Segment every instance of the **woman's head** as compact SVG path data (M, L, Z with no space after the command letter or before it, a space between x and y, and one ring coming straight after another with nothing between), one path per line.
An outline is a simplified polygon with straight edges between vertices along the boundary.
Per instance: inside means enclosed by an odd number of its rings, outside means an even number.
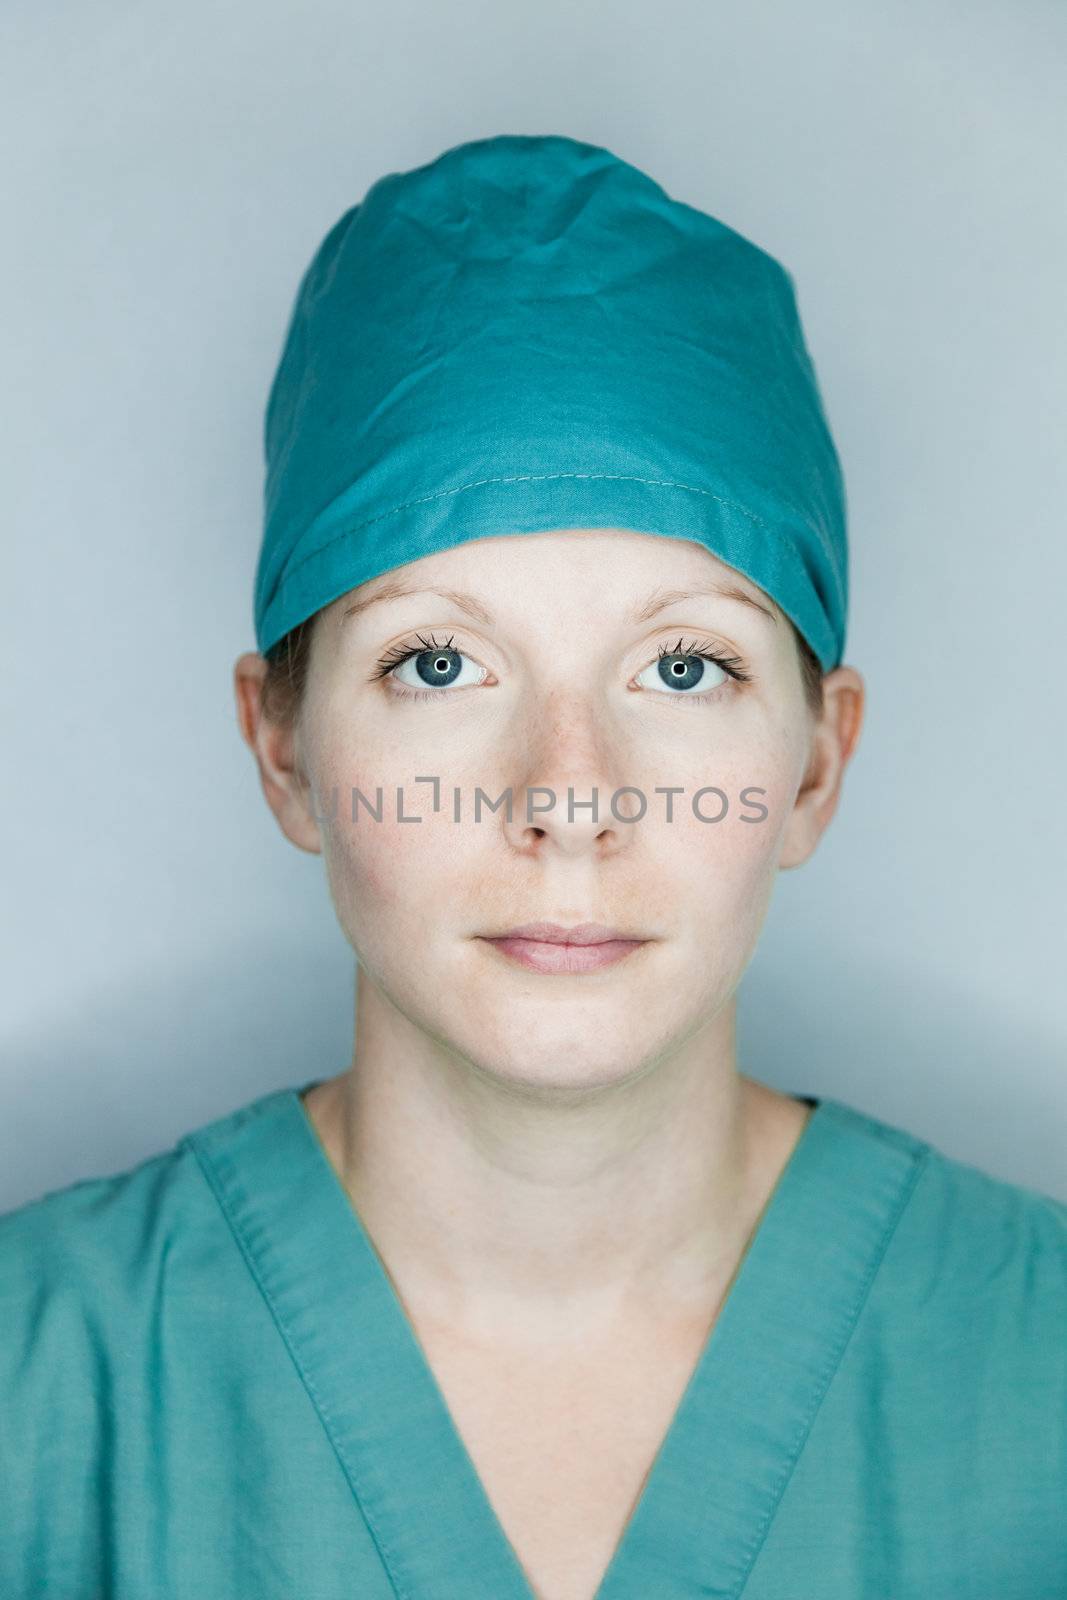
M858 734L863 683L847 666L816 680L796 631L770 596L694 542L616 529L575 529L464 542L363 584L322 609L304 629L289 664L249 653L237 664L242 721L278 821L293 843L324 855L331 896L345 935L379 994L418 1030L491 1076L518 1083L605 1084L649 1069L728 1005L756 943L777 870L806 860L834 811L842 773ZM579 976L534 974L501 956L486 938L535 921L604 923L648 942L614 966Z
M848 596L843 483L787 272L763 250L604 149L563 137L500 136L457 146L422 167L380 179L329 231L302 280L267 405L266 519L254 594L258 654L237 664L242 721L279 823L298 846L323 853L337 914L383 1009L464 1058L511 1082L605 1083L643 1070L724 1009L753 949L777 868L805 860L830 816L859 722L861 681L841 662ZM491 938L528 922L609 924L640 944L615 965L553 977L514 964Z

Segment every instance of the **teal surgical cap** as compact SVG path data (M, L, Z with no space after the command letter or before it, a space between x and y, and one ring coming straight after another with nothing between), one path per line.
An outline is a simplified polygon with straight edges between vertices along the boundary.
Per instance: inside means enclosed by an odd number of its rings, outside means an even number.
M264 654L292 628L365 580L434 552L486 537L575 528L618 528L695 541L764 590L790 618L827 671L842 660L847 606L845 487L799 319L792 278L774 258L711 215L670 197L650 176L601 147L562 136L500 135L454 146L424 166L380 177L327 233L300 284L265 413L265 528L254 588L257 644Z

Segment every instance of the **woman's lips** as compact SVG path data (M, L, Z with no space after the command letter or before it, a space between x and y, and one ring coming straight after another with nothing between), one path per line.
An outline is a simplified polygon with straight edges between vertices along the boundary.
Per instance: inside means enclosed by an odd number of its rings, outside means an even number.
M484 940L504 955L527 969L543 973L582 974L613 965L644 946L648 941L641 939L612 939L580 944L518 936L501 936Z

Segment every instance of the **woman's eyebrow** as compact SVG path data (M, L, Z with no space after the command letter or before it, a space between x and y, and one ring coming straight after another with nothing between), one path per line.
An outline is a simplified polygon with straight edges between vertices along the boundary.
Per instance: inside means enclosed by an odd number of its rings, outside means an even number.
M654 591L648 601L632 613L629 620L634 623L644 622L669 605L699 597L719 597L741 602L755 608L777 625L777 618L774 613L740 586L729 583L710 583L692 588Z
M418 594L431 594L445 599L487 626L493 625L493 617L476 598L461 591L445 589L414 587L397 580L385 584L372 595L354 602L342 611L341 624L351 617L361 613L378 602Z
M777 625L777 619L773 612L746 591L735 584L712 583L691 588L654 591L647 602L632 611L627 620L633 624L645 622L670 605L699 597L714 597L730 599L753 607ZM431 594L448 601L486 626L494 625L493 616L477 598L461 591L447 589L412 587L399 580L393 580L381 586L374 594L353 602L342 612L341 624L379 602L419 594Z

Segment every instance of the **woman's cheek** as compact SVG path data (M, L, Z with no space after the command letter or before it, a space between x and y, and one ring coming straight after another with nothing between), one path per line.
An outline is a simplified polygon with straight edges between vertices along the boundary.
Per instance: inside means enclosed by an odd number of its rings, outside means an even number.
M677 813L684 819L687 848L716 859L743 875L748 870L758 870L763 859L776 853L778 839L786 826L794 801L790 752L755 745L751 750L732 752L687 775L686 793L676 801Z
M440 813L418 815L418 808L405 803L398 808L396 793L383 790L380 807L373 791L363 790L374 807L372 812L359 801L353 813L350 785L340 790L335 816L320 826L327 875L334 907L350 941L401 932L401 924L412 908L437 901L436 884L446 873L450 855Z

